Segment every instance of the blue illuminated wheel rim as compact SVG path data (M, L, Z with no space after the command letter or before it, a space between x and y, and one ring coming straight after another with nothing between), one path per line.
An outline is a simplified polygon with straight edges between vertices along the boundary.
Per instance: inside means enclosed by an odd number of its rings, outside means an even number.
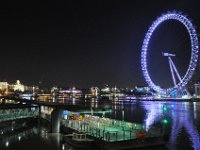
M142 47L141 54L141 66L144 77L147 83L152 89L161 94L165 94L165 95L171 91L178 89L181 89L186 86L186 85L191 78L194 72L197 65L198 59L198 51L199 51L197 34L195 28L190 20L185 16L180 13L174 12L169 12L167 13L162 15L154 21L152 25L149 28L145 36ZM178 21L183 24L186 28L189 34L191 43L191 56L189 66L186 72L186 73L180 82L178 83L173 87L167 88L165 89L161 88L152 81L149 74L147 67L148 67L147 58L148 53L150 53L148 46L152 35L155 30L159 25L165 21L169 21L167 20L174 20Z

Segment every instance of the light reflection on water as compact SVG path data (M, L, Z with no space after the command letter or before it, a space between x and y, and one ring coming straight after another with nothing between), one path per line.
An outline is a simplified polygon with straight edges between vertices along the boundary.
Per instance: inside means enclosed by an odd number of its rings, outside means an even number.
M131 104L127 103L123 104L126 109L125 110L125 115L128 121L136 121L143 122L148 130L152 125L154 125L158 124L162 125L162 119L166 119L168 123L164 125L166 129L166 133L168 133L170 137L168 147L170 150L181 149L191 149L200 150L200 115L200 103L198 102L190 102L192 103L184 102L155 102L144 101L140 102L135 102ZM119 114L117 119L122 119ZM128 110L131 109L128 107L134 107L135 109ZM138 120L138 116L141 116L141 120ZM117 117L116 116L115 111L113 116ZM120 109L116 110L120 112ZM145 111L145 115L143 114ZM116 107L119 108L121 107Z
M109 108L110 107L112 108L112 112L105 114L105 117L116 119L133 122L138 123L143 123L148 130L151 126L157 125L162 126L164 125L166 134L169 134L169 139L168 148L173 150L184 149L191 149L200 150L200 137L199 139L200 133L200 102L172 102L150 101L134 101L130 102L124 101L119 101L111 103L103 102L98 102L94 100L90 102L86 101L83 104L83 101L77 101L76 104L86 106L86 105L91 107L91 114L93 109L99 108L101 109L105 107ZM167 124L163 124L163 120L167 120ZM70 103L70 101L67 102Z
M94 109L98 108L101 109L106 108L110 108L113 110L105 114L105 117L127 121L138 123L143 123L148 130L153 125L163 126L162 120L164 119L168 120L168 123L164 125L167 134L169 134L169 139L168 148L171 150L187 149L191 149L200 150L200 102L162 102L154 101L156 102L147 101L117 102L113 103L109 102L101 102L94 100L92 102L84 100L72 100L71 102L69 101L68 103L84 106L89 106L92 114ZM37 128L33 128L32 130L18 134L13 137L5 138L0 143L0 149L6 150L13 149L21 150L34 149L34 150L39 148L45 150L65 149L60 144L60 137L53 134L49 134L47 130ZM65 148L66 149L72 149L70 148Z
M169 139L168 148L171 150L187 149L191 149L200 150L200 102L177 102L145 101L132 101L130 102L124 101L109 103L105 102L97 102L94 100L90 102L87 101L83 103L83 101L77 101L76 104L82 105L86 106L86 105L91 107L91 110L98 108L102 109L106 106L107 108L111 107L113 112L105 113L105 117L116 119L133 122L138 123L143 123L148 130L152 126L158 125L159 126L164 126L165 130L165 133L169 135ZM163 120L165 120L167 124L163 124Z
M187 139L190 140L190 145L192 149L193 146L193 149L198 150L200 149L200 140L198 131L197 127L198 125L196 120L195 119L197 115L196 104L197 103L189 103L185 102L181 103L177 102L170 102L166 103L158 102L156 106L154 103L150 102L150 105L143 104L148 112L147 115L146 122L147 120L148 125L150 125L164 118L168 118L170 120L170 124L168 126L172 127L171 128L170 135L169 149L173 150L177 149L178 144L179 142L183 143L183 141L179 141L180 137L182 134L183 130L185 130L187 134Z
M139 123L143 123L148 130L152 126L157 125L162 126L164 125L166 134L169 134L169 140L168 147L170 150L187 149L191 149L200 150L200 102L162 102L154 101L156 102L148 101L134 101L130 102L117 102L111 104L112 108L112 112L104 115L107 117L133 122ZM96 105L95 102L90 104L92 108ZM163 124L163 120L167 120L167 124Z
M3 150L34 150L38 149L47 150L57 150L62 149L62 146L60 142L62 137L61 134L55 134L49 133L48 129L44 127L33 127L32 129L26 130L17 134L5 137L0 141L0 149Z

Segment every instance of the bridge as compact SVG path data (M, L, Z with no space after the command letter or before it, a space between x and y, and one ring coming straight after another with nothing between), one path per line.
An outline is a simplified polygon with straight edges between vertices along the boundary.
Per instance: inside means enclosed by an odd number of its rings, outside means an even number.
M19 104L30 104L34 105L34 104L38 106L45 106L49 107L62 109L66 109L70 111L78 111L86 109L90 109L90 107L85 107L78 105L74 105L65 103L53 102L47 102L34 100L30 100L24 99L13 97L0 97L1 98L3 102L2 101L3 105L7 99L8 100L15 102Z
M34 117L38 117L39 120L43 118L51 122L51 132L54 133L59 133L60 131L61 116L61 112L64 110L66 110L74 112L78 112L86 110L91 110L91 107L79 105L75 105L63 103L53 102L47 102L32 100L23 99L14 97L0 97L2 104L0 104L0 110L1 108L0 115L0 122L5 121L18 119L23 118ZM51 110L48 115L48 113L45 113L47 114L41 112L41 108L45 106L52 109ZM6 101L13 102L16 104L6 104ZM102 111L102 109L104 110L108 108L103 107L101 108Z
M36 117L38 116L38 112L36 108L36 106L25 105L19 106L17 106L12 104L10 105L0 105L0 122L9 121L18 119L29 118Z

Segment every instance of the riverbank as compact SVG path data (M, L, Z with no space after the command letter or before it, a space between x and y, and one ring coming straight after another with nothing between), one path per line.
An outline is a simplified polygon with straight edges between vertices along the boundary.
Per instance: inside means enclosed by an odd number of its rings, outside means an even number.
M169 98L161 99L154 99L142 98L139 98L135 99L126 99L112 100L112 102L124 101L128 102L135 101L148 101L155 102L153 101L157 102L155 101L164 102L200 102L200 99L199 98L191 99L173 99Z

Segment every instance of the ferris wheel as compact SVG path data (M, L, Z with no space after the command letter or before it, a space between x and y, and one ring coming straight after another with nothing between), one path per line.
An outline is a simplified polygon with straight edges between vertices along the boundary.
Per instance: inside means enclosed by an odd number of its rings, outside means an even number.
M176 12L169 12L167 13L162 15L153 22L152 24L149 28L145 36L142 47L141 54L141 66L144 77L148 85L154 90L160 94L166 95L171 92L175 90L183 90L191 78L194 72L197 65L198 59L198 53L199 49L198 42L197 34L195 28L190 20L185 16L180 13ZM171 57L175 57L175 54L166 53L163 53L163 56L168 57L169 64L172 77L174 85L173 87L163 88L162 88L157 84L153 82L149 74L148 68L149 64L147 62L148 58L148 54L151 53L150 48L149 50L149 45L151 38L151 37L158 26L164 22L170 20L174 20L180 22L186 28L190 38L191 44L191 56L190 60L189 65L185 74L181 79L181 77L178 72L173 62ZM176 79L175 75L176 75L179 81L176 81Z

